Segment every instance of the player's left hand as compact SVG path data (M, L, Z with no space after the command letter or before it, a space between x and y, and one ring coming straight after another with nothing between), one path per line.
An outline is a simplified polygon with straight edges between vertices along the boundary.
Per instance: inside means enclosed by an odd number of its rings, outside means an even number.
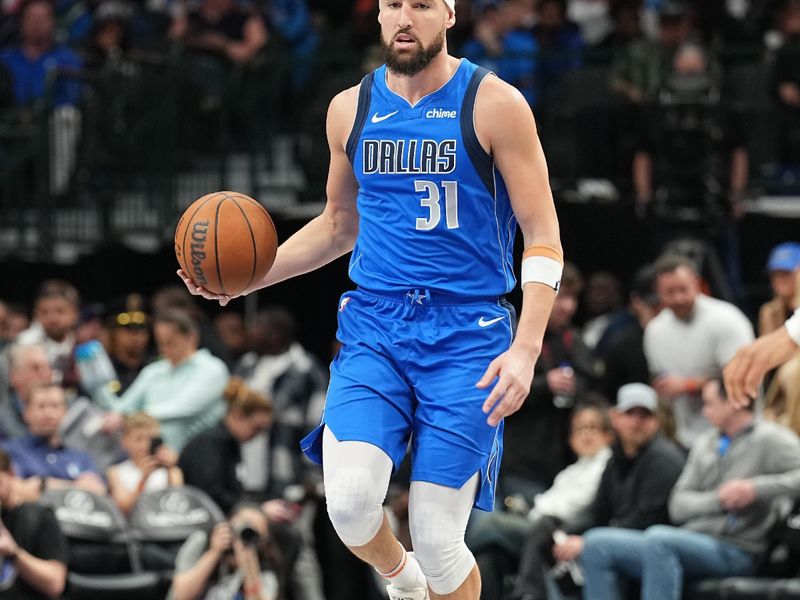
M487 388L496 377L498 380L483 405L482 409L485 414L490 414L486 422L491 426L497 426L503 418L512 414L518 410L529 394L535 364L537 356L512 347L491 362L481 379L477 382L476 386L481 389Z

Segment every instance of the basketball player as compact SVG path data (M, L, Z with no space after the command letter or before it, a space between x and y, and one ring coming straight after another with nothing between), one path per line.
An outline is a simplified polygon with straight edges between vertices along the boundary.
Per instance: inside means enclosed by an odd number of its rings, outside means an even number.
M767 372L779 366L796 354L800 345L800 308L786 322L784 326L770 333L760 337L746 346L740 348L725 368L723 374L725 387L732 402L739 406L746 406L757 397L758 388Z
M280 246L273 269L251 291L315 269L352 250L349 274L358 287L340 298L338 337L343 347L331 366L331 382L321 426L302 441L303 452L322 465L329 516L343 543L387 578L390 599L479 599L481 581L476 564L462 538L472 506L491 511L502 451L503 418L517 411L527 395L564 262L545 161L530 109L518 91L477 66L447 54L445 32L455 24L455 0L380 0L379 20L386 64L332 100L326 124L331 156L325 211ZM391 533L381 509L391 473L402 460L410 437L412 441L412 469L409 512L414 554L408 554ZM517 222L526 246L522 268L523 304L516 330L513 309L501 298L515 286L511 252ZM208 292L179 272L191 292L225 304L230 298Z

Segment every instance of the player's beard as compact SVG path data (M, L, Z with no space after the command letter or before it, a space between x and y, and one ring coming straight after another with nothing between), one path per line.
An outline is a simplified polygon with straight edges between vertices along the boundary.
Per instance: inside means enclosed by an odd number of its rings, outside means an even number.
M396 51L393 46L394 38L387 44L382 37L380 39L384 57L384 61L388 69L395 74L405 76L412 76L417 74L427 67L431 62L442 50L444 46L445 36L444 30L442 30L429 46L425 47L417 40L415 50L407 55Z

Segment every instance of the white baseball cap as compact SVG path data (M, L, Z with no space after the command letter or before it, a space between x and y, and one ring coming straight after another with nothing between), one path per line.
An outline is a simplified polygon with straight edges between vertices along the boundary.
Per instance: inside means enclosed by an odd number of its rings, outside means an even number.
M657 412L658 399L656 391L648 385L641 383L631 383L622 386L618 391L616 409L621 412L626 412L634 408L643 408L653 413Z

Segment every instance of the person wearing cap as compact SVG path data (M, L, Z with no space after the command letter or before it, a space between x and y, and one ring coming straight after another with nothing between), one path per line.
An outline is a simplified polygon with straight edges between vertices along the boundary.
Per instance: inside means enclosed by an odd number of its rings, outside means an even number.
M766 268L769 274L770 284L774 295L773 299L762 305L759 311L758 324L758 335L765 335L781 327L797 307L796 301L797 289L797 271L800 266L800 243L794 242L784 242L774 247L768 258Z
M612 448L612 456L604 470L596 496L584 519L571 525L566 532L572 534L553 548L554 558L559 561L574 560L597 548L603 548L603 533L619 530L643 530L651 526L669 522L667 506L670 494L684 466L685 458L681 450L672 442L660 434L660 421L657 414L658 400L655 390L643 383L630 383L619 388L616 408L611 411L612 426L618 437Z
M681 598L684 579L749 575L753 573L760 557L767 549L767 537L775 518L774 501L783 496L796 497L800 492L800 439L788 429L775 424L756 420L750 408L735 406L727 397L722 381L714 379L703 386L703 412L714 427L698 438L669 500L669 515L674 526L659 525L650 527L643 531L599 530L592 536L588 535L583 556L585 600L605 600L620 597L620 585L623 579L641 580L641 598L677 600Z
M108 353L117 376L119 388L116 392L121 395L127 390L145 366L151 362L153 358L150 351L150 328L151 322L150 315L145 311L146 303L141 295L133 293L111 304L106 321L106 326L108 330Z

